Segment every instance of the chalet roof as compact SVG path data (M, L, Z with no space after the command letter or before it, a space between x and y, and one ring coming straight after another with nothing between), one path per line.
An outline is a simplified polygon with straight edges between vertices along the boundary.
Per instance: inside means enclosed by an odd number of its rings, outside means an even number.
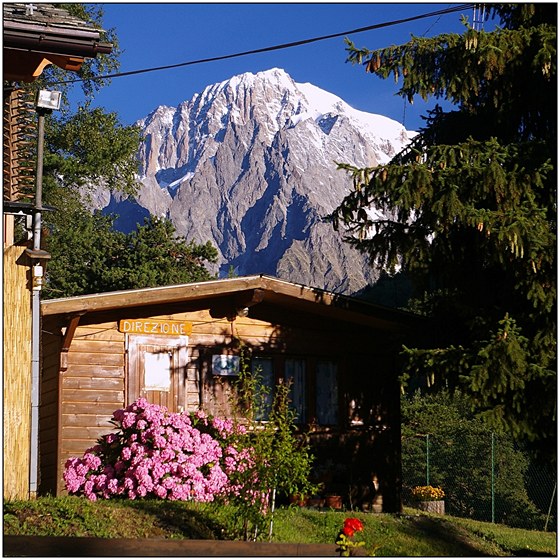
M38 65L37 61L45 59L57 65L76 72L84 58L92 58L101 53L111 53L112 44L101 41L102 30L96 28L80 19L69 14L66 10L56 7L52 4L36 3L3 3L3 25L4 79L10 81L30 81L30 76L36 78L44 66L37 69L30 74L28 68L21 62L30 59Z
M263 275L250 276L144 289L128 290L41 301L42 316L60 316L67 317L86 314L98 314L125 310L129 313L135 310L139 317L143 313L162 313L161 307L171 306L175 312L183 306L189 309L209 308L215 317L235 315L236 310L245 308L270 306L336 319L392 331L400 330L418 323L418 317L408 313L320 289L294 283Z

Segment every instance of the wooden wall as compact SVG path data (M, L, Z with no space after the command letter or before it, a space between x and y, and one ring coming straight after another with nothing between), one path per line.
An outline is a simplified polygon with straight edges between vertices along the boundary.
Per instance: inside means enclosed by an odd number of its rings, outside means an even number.
M29 285L30 263L24 252L25 247L12 246L4 249L3 267L4 281L4 313L3 334L4 338L3 361L3 407L4 411L3 422L4 429L3 436L3 487L4 499L29 499L29 483L31 420L31 347L32 325L31 296Z
M68 355L68 370L61 375L61 436L63 457L81 455L86 448L94 445L98 437L112 430L112 426L108 423L115 410L123 407L125 400L125 335L117 331L115 323L103 323L77 328Z
M50 494L55 495L57 488L57 473L59 426L59 372L61 337L49 329L54 329L49 324L47 330L43 322L42 348L41 396L39 410L40 470L39 491L41 495Z
M53 333L44 337L43 371L43 382L40 414L41 432L41 492L60 494L65 489L62 477L65 462L71 457L82 456L86 449L95 445L98 437L113 430L110 420L114 411L125 406L125 335L117 330L116 322L79 326L76 330L68 353L66 370L61 370L61 345L65 327L61 328L47 318L43 324L44 330Z

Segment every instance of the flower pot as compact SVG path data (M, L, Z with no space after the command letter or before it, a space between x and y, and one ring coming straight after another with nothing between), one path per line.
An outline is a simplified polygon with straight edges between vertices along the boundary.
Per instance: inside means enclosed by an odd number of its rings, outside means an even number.
M376 494L372 502L372 511L375 513L382 513L383 511L383 495L378 493L379 494Z
M435 500L431 501L420 501L416 502L416 507L421 510L432 513L443 515L445 514L445 504L444 500Z
M342 497L339 495L331 495L325 497L325 506L328 507L335 509L342 509Z
M307 505L307 503L308 499L304 496L297 494L293 494L295 495L290 496L290 504L300 506L298 507L303 507Z
M325 500L324 498L316 497L312 497L308 499L307 503L308 507L322 508L325 504Z

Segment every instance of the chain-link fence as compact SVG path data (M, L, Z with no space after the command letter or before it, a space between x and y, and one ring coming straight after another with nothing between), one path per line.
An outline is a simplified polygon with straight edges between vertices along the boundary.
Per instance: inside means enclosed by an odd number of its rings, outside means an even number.
M450 515L504 524L514 527L552 531L556 531L557 521L557 480L555 472L531 461L529 456L516 447L510 439L491 432L470 429L447 434L417 434L404 437L402 447L403 483L403 500L406 505L414 505L411 495L412 487L429 485L442 488L445 493L445 512Z

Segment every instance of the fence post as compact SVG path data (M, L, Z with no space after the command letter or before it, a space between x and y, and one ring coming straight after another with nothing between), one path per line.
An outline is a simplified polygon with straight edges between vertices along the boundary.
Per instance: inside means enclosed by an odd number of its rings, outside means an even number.
M429 434L426 434L426 485L428 486L430 485L429 470L429 459L430 461L429 453Z
M555 482L554 488L553 490L551 499L547 515L544 527L544 531L546 532L551 513L557 486L557 482Z
M495 521L495 492L494 488L495 484L495 436L494 432L491 432L491 520L493 524Z

